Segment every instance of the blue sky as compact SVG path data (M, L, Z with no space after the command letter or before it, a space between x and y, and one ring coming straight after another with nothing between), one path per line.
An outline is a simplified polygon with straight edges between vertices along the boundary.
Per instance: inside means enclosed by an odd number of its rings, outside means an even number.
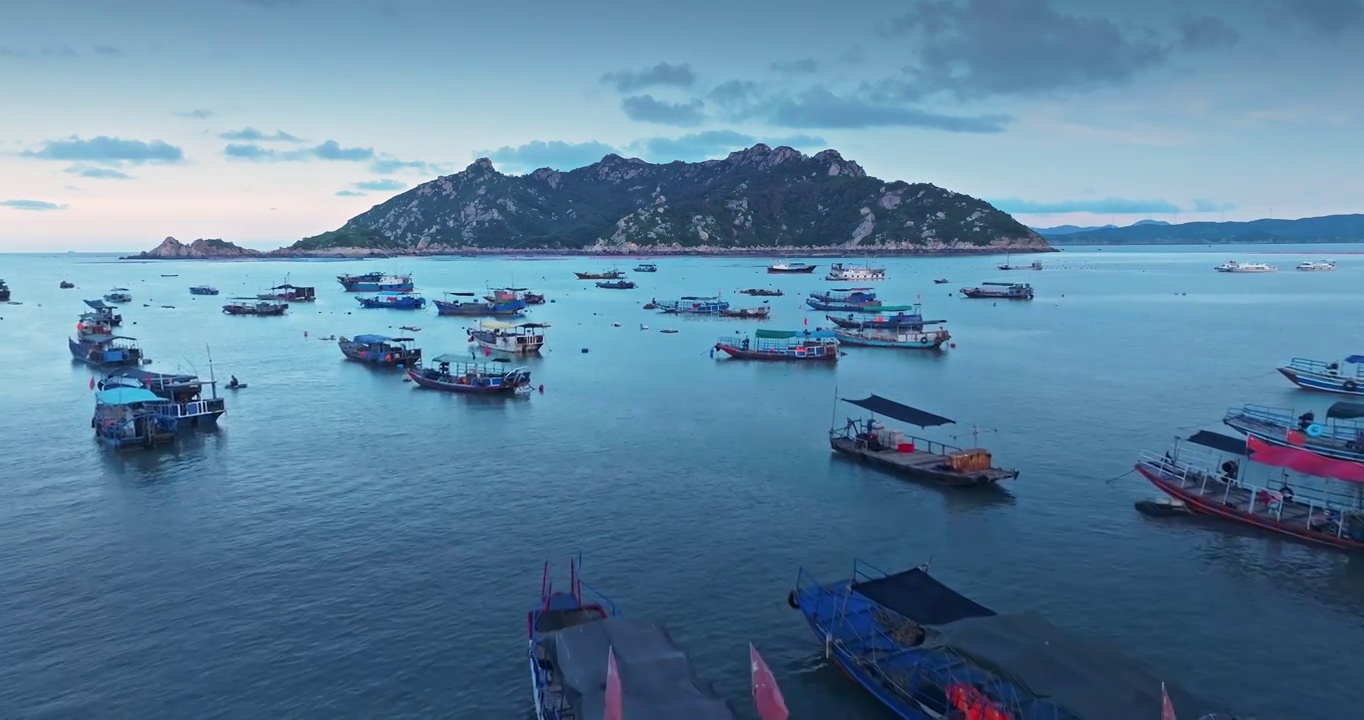
M0 250L142 248L164 237L218 237L269 248L332 228L393 194L486 155L504 172L581 166L612 152L657 161L704 159L760 141L813 152L832 146L879 177L932 183L989 200L1034 225L1305 216L1359 211L1364 192L1364 0L1148 0L1144 3L1058 0L840 0L693 0L688 3L383 0L51 0L6 6L0 28Z

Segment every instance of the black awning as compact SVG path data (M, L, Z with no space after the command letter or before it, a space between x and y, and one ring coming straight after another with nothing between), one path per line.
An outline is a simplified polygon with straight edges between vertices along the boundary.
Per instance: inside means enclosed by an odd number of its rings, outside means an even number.
M1247 451L1246 439L1233 437L1210 431L1202 430L1190 436L1187 441L1229 454L1240 455L1245 455Z
M1358 403L1346 402L1342 401L1334 404L1327 410L1327 417L1335 419L1351 419L1364 418L1364 404Z
M842 398L846 402L861 407L874 413L924 428L954 423L953 420L889 400L873 394L864 399L856 400Z
M879 604L919 624L932 625L951 623L964 618L995 615L993 611L973 601L934 579L924 569L916 568L881 578L855 583L851 589Z

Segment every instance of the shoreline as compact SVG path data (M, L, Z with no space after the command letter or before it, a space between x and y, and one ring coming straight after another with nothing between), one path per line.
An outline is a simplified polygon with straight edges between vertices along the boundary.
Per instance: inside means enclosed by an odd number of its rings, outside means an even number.
M212 261L258 261L312 259L343 260L389 259L433 257L489 257L515 259L520 258L595 258L642 259L662 257L741 258L783 259L796 258L869 258L932 257L969 257L1013 254L1037 254L1061 252L1058 248L1025 247L1021 248L987 247L964 249L940 248L888 249L870 253L849 252L848 248L829 248L804 249L794 248L764 249L713 249L699 250L662 248L609 251L585 248L580 250L552 249L465 249L429 252L421 251L392 252L354 248L331 251L297 251L277 250L248 255L227 255L198 257L139 255L119 256L119 261L171 261L175 260Z

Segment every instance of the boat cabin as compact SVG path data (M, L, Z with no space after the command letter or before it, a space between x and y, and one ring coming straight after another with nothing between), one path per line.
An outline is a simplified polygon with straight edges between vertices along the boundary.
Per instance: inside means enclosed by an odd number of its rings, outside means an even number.
M362 334L350 339L341 336L337 344L345 357L351 360L398 367L411 366L419 363L421 359L421 350L413 346L414 338L406 337L391 337L375 334Z
M478 328L471 328L467 331L471 341L490 351L518 354L527 354L538 353L545 343L545 329L550 325L543 323L526 323L516 324L497 321L482 321Z
M314 287L297 286L287 283L270 288L271 292L256 296L263 300L275 300L289 302L312 302L316 300Z
M1034 298L1034 291L1030 284L1026 283L994 282L983 282L980 286L972 288L962 288L959 292L966 298L1023 300L1030 300Z
M205 381L193 375L157 373L138 369L127 368L115 371L107 375L98 385L101 390L120 388L146 389L164 400L166 404L162 412L192 426L215 423L219 417L225 413L225 400L216 396L216 382L212 380ZM211 397L205 397L203 392L206 385L211 391Z
M1304 389L1338 393L1350 395L1364 395L1364 355L1350 355L1340 361L1327 362L1305 358L1293 358L1287 365L1279 367L1278 371L1296 385Z
M178 421L166 400L146 389L119 387L95 392L96 402L95 412L90 423L98 440L107 446L118 449L147 448L175 443Z

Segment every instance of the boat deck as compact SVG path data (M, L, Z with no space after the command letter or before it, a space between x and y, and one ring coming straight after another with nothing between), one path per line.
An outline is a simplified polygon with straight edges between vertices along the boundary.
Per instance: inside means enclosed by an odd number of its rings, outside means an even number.
M848 438L835 436L830 442L833 450L877 465L897 473L950 486L964 486L991 485L1003 480L1016 479L1018 471L994 467L966 472L957 471L947 467L948 457L943 454L922 451L902 452L895 450L872 450Z
M1359 447L1361 435L1364 435L1364 430L1355 430L1355 423L1321 424L1325 432L1323 436L1314 438L1304 433L1302 447L1331 457L1352 460L1364 460L1364 448ZM1285 434L1291 430L1298 430L1297 426L1274 421L1243 412L1233 414L1229 413L1224 419L1224 424L1238 431L1256 436L1272 444L1286 445Z

